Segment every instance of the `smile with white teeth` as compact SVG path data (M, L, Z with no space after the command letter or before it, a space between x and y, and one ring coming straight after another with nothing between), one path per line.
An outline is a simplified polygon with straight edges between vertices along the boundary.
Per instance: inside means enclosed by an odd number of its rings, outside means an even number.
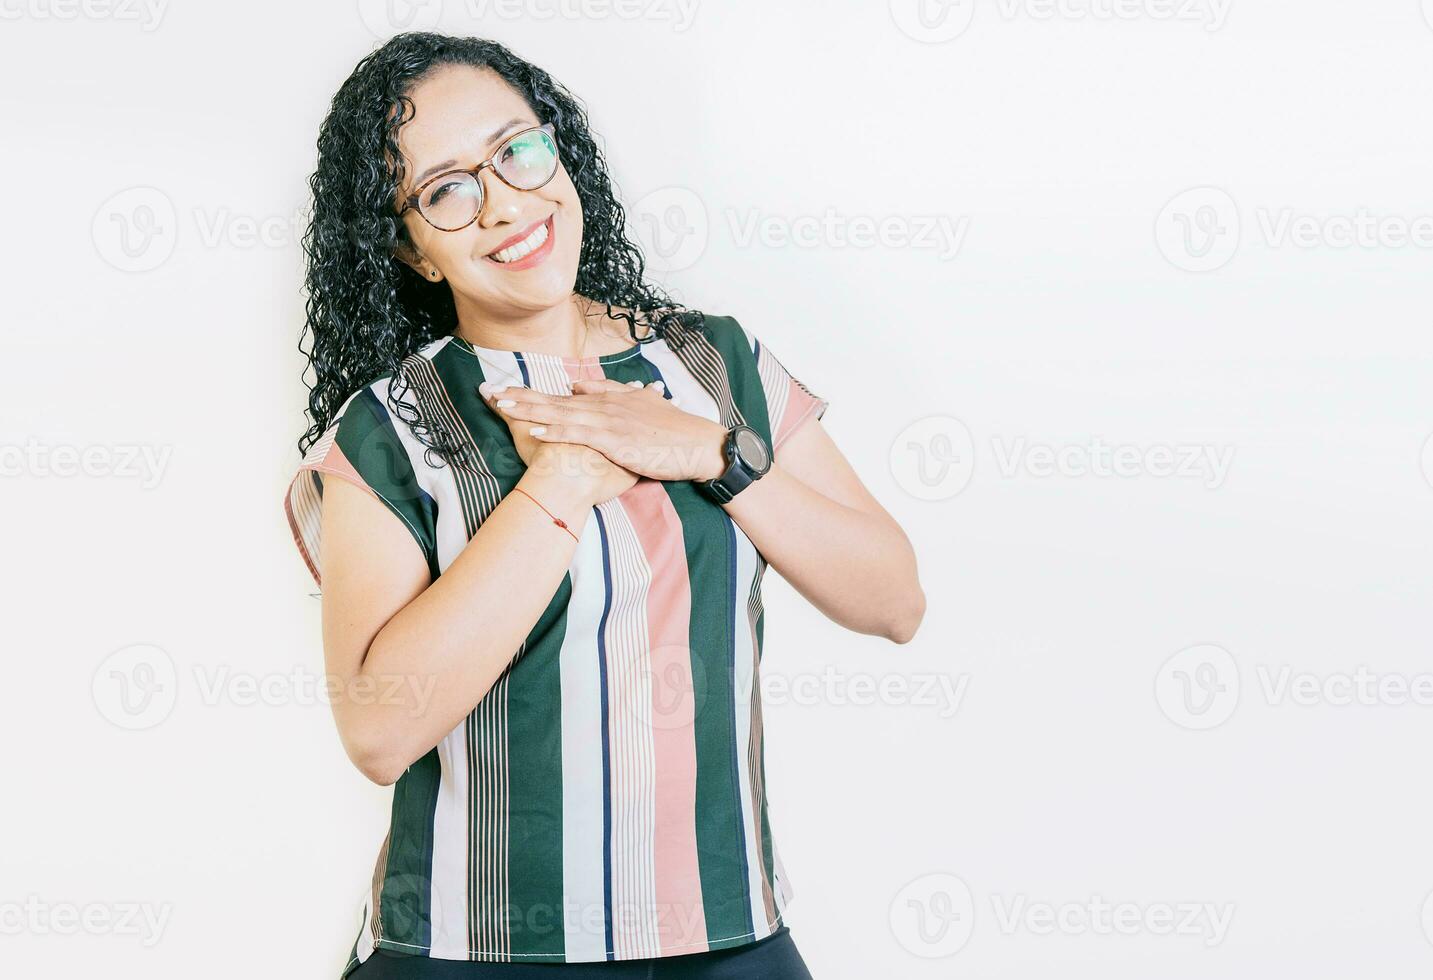
M543 221L526 239L492 254L488 257L500 263L507 263L515 261L529 254L543 244L547 239L549 233L546 221Z

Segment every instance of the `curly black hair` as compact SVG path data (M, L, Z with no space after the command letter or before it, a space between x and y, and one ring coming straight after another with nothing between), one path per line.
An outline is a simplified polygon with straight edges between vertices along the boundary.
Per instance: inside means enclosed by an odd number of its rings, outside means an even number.
M397 135L414 110L410 94L417 83L440 66L462 65L492 70L522 96L540 120L553 123L564 163L580 197L585 225L574 292L605 305L608 318L626 320L631 338L639 344L665 338L679 345L682 330L703 328L703 314L675 303L662 289L645 281L643 255L627 235L625 217L580 102L550 75L492 40L421 32L397 34L360 61L335 96L319 133L317 169L310 179L313 214L302 241L306 259L306 323L298 345L314 375L306 414L311 424L297 444L302 454L321 437L348 396L374 381L392 375L387 407L410 426L430 465L469 463L463 444L441 419L424 417L417 404L402 399L409 388L404 363L423 346L456 330L457 315L450 287L426 280L395 256L395 248L412 242L395 211L395 197L405 175ZM652 329L646 338L637 337L638 320Z

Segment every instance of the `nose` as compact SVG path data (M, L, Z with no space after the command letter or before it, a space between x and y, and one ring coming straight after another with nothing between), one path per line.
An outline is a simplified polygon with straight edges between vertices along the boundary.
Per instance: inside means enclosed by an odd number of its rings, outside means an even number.
M484 228L490 228L502 223L514 223L522 218L522 201L520 195L524 193L508 185L488 168L481 172L478 179L482 181L484 202L479 218L479 225Z

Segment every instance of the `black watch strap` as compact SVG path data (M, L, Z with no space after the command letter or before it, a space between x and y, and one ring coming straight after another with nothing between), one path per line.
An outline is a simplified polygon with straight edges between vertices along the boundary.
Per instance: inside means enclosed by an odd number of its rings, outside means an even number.
M721 475L709 481L698 481L698 486L712 499L720 503L728 502L762 476L770 469L771 455L766 442L756 430L749 426L739 423L728 430L723 449L727 467ZM742 443L748 447L749 452L743 452Z

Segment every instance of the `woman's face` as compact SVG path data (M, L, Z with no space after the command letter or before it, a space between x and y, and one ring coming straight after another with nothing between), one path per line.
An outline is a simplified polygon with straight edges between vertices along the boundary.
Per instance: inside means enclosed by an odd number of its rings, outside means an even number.
M583 230L580 198L564 166L560 162L553 178L538 190L515 190L486 167L481 173L484 201L476 221L458 231L441 231L432 226L413 208L402 217L417 252L402 248L398 255L431 283L434 269L451 284L458 308L498 319L547 309L570 298L576 281ZM416 112L400 129L398 142L406 168L405 184L398 191L399 208L428 178L447 170L472 167L489 158L506 137L542 123L519 94L492 71L465 66L443 66L419 83L410 94ZM535 232L539 234L547 223L548 242L524 257L505 263L493 257Z

